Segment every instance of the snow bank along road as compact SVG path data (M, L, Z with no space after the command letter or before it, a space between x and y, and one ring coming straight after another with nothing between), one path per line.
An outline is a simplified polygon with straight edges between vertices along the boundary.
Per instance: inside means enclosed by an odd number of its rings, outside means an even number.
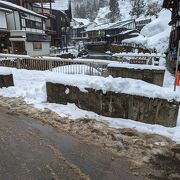
M97 77L97 79L92 81L92 76L76 75L71 75L48 72L21 70L10 68L0 67L0 72L5 73L12 73L14 77L15 87L4 88L0 89L0 96L9 97L21 97L29 104L33 104L36 108L43 109L47 108L57 113L60 117L67 118L72 120L83 119L93 119L104 122L109 124L110 127L117 128L130 128L138 130L140 132L152 134L157 134L165 136L177 142L180 142L180 115L178 119L177 127L173 128L167 128L162 126L156 125L151 125L138 122L130 120L126 120L118 118L109 118L100 116L92 112L84 111L76 107L74 104L62 105L46 103L47 102L46 87L46 80L52 79L55 81L59 81L65 84L71 82L76 82L75 86L79 81L78 79L82 79L83 83L78 85L80 89L84 89L84 84L91 82L91 86L96 87L101 87L107 90L112 87L119 90L126 91L128 89L130 94L142 95L147 96L159 97L164 98L169 100L174 99L180 100L180 93L178 90L175 94L173 91L173 86L174 80L172 76L166 71L165 76L164 87L163 91L157 86L146 83L142 81L135 81L131 79L126 79L120 82L120 86L116 86L117 83L114 83L113 78L109 77L105 79L101 77ZM104 80L104 84L101 83L102 78Z
M136 180L143 179L142 177L138 177L132 174L129 169L130 165L124 158L120 158L109 152L106 152L95 146L89 145L78 139L52 127L44 124L39 121L29 118L25 116L16 114L4 108L0 107L0 125L1 123L0 132L0 179L48 179L46 180L53 179L75 180L86 179L109 179L113 180L117 179Z

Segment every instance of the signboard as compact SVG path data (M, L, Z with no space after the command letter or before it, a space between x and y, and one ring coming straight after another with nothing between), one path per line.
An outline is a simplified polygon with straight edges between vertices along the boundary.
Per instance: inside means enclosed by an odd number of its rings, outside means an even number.
M132 59L130 60L130 64L147 64L147 61L146 60Z

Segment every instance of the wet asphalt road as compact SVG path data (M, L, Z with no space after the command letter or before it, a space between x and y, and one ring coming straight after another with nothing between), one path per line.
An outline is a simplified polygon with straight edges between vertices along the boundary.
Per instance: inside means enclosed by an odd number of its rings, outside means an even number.
M125 159L116 157L109 153L103 151L99 148L93 145L89 145L79 139L43 123L37 120L32 119L22 115L13 114L10 110L0 107L0 180L27 180L31 179L40 180L59 179L63 180L84 179L88 178L96 180L128 180L145 179L142 177L134 176L129 169L130 165Z

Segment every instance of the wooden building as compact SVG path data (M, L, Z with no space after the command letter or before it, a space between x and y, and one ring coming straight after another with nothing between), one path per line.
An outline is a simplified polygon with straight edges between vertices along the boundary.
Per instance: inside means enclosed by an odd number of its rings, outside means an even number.
M55 47L63 46L63 47L68 45L69 44L70 34L69 36L70 30L70 23L72 18L71 5L71 0L9 0L24 7L44 16L46 16L45 27L45 32L46 34L51 36L51 46L57 46Z
M176 62L177 58L178 45L180 40L180 1L178 0L164 0L163 4L163 8L169 9L172 13L171 20L169 23L170 26L172 26L172 30L170 36L169 44L168 55L168 61L170 64L170 66L175 67Z
M51 4L52 3L47 3L43 6L45 10L51 10L52 14L55 18L54 17L51 21L51 23L47 24L48 29L52 29L50 30L56 33L51 34L51 45L57 47L67 47L69 44L71 38L70 34L71 30L72 10L71 5L71 0L52 0L55 1Z
M136 30L137 28L140 32L143 28L143 27L150 23L151 23L152 19L151 21L151 18L145 18L143 19L137 19L136 22Z
M86 42L87 42L89 38L88 37L88 33L86 33L86 29L90 28L94 28L97 24L95 22L91 22L89 19L77 18L73 18L71 23L72 29L72 36L71 40L72 39L74 43L77 42L81 41Z
M16 54L27 54L31 56L39 56L48 55L50 52L50 36L47 35L45 31L45 23L46 17L42 15L35 13L35 12L18 5L14 4L10 2L0 1L0 7L6 9L10 11L5 13L5 18L7 22L4 25L7 23L7 33L9 33L9 35L7 43L9 42L9 46L8 44L7 47L11 53Z
M120 21L115 23L111 23L100 25L90 29L87 29L86 32L88 35L89 42L104 42L112 44L121 44L121 42L125 39L136 37L139 35L139 31L136 28L135 20L134 19L130 19L132 20Z

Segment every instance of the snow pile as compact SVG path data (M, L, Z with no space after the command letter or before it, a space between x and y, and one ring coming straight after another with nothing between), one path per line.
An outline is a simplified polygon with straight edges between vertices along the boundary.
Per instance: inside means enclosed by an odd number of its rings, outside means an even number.
M142 44L148 48L154 49L155 47L158 52L164 53L168 46L170 31L171 31L171 27L167 24L170 22L171 16L171 12L168 10L163 10L159 13L159 17L148 24L142 29L140 35L137 37L125 40L123 40L123 42L130 43Z
M162 87L144 82L145 81L131 79L127 78L114 78L110 76L106 78L102 77L92 76L93 77L89 76L83 75L85 76L79 75L61 75L61 78L56 78L59 76L55 77L56 76L45 78L48 82L64 84L65 85L69 85L78 87L81 91L86 92L86 88L91 88L97 90L101 90L105 93L109 91L115 92L118 93L122 93L147 97L152 98L160 98L165 99L169 101L176 100L176 101L180 101L180 96L179 92L174 92L172 87L172 89L166 87Z
M8 75L12 74L12 71L10 69L6 69L5 67L5 69L3 68L1 69L0 70L0 75Z
M86 26L90 24L91 23L89 19L77 18L73 18L73 20L74 20L78 23L83 26ZM77 27L79 27L78 25ZM75 28L74 26L73 28Z

